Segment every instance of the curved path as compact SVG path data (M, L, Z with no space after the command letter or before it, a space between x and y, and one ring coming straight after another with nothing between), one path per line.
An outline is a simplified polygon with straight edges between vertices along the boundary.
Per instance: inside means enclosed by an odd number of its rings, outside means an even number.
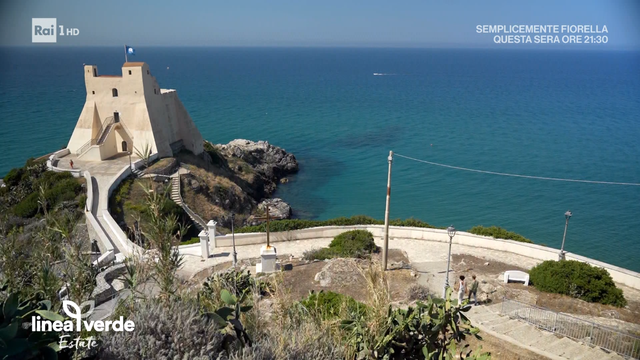
M62 170L71 170L69 162L71 159L74 163L74 169L80 169L83 171L88 171L91 176L93 197L93 203L91 207L91 213L95 216L99 226L107 237L113 248L115 253L127 253L126 249L122 249L122 245L117 239L110 227L104 219L104 213L108 207L109 196L108 192L113 182L114 177L118 175L123 169L130 165L130 161L128 156L124 156L118 157L105 161L96 162L79 159L74 155L67 155L59 160L57 167ZM131 161L133 162L140 159L132 156Z

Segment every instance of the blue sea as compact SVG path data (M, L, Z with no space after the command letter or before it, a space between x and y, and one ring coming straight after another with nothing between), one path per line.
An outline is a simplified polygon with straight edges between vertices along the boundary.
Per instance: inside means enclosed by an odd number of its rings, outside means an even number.
M132 61L146 61L162 87L175 89L206 140L223 144L235 138L266 140L295 154L300 163L300 172L276 193L294 207L295 217L317 219L364 214L379 218L384 216L388 151L424 160L473 169L547 177L640 183L640 52L541 51L537 50L356 49L336 48L137 48ZM418 218L439 226L453 225L465 231L475 225L497 225L526 236L536 242L560 248L567 209L572 211L565 249L640 272L640 187L562 182L496 176L439 167L396 157L393 164L391 218ZM0 49L0 175L28 159L65 147L85 100L82 64L98 64L100 74L119 74L124 59L122 48L70 48L46 46Z

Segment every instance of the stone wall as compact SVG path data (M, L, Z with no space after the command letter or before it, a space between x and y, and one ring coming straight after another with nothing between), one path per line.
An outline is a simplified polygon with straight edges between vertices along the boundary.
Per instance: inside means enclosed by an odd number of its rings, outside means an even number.
M476 235L465 232L457 232L453 240L453 244L472 246L522 255L541 261L558 259L559 249L533 244ZM284 232L275 232L270 234L270 239L272 243L301 240L331 239L343 232L356 229L369 230L377 240L382 239L384 234L384 225L358 225L356 226L334 226L320 227ZM390 247L393 247L393 239L410 239L424 241L450 242L446 230L422 228L389 226L389 237ZM566 252L566 260L576 260L607 269L614 281L636 289L640 290L640 274L633 271L575 254ZM266 243L266 235L262 233L243 233L235 235L236 246L240 246ZM216 236L217 247L232 247L231 235ZM199 246L199 244L180 246L183 248Z

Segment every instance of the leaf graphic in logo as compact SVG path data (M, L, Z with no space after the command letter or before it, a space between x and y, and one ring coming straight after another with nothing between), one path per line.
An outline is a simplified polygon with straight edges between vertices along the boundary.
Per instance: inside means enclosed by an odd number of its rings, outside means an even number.
M76 319L80 319L82 316L81 310L75 302L67 300L63 300L63 309L66 314L70 317Z
M86 318L90 316L93 312L95 307L95 301L93 300L87 300L80 304L80 309L84 309L85 307L89 307L89 309L85 311L82 312L82 318Z

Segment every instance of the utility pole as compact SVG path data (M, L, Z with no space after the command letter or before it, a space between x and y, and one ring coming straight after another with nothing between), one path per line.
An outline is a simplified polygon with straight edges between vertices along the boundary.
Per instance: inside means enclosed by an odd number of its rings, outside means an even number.
M384 232L383 261L383 271L387 270L388 245L389 235L389 212L390 202L391 180L391 174L393 158L393 151L389 151L388 162L389 165L388 170L388 178L387 187L386 204L385 217Z
M235 217L233 211L231 214L231 225L232 235L233 255L233 267L235 268L237 265L237 255L235 243L235 238L234 227Z

